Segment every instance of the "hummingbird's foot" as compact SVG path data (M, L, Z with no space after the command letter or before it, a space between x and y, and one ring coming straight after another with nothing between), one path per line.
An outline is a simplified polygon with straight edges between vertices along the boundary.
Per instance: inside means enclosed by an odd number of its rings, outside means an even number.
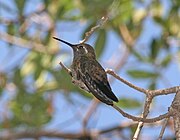
M105 70L106 73L111 72L114 70L107 68Z
M59 62L59 63L64 70L72 77L72 73L70 69L65 66L62 62Z

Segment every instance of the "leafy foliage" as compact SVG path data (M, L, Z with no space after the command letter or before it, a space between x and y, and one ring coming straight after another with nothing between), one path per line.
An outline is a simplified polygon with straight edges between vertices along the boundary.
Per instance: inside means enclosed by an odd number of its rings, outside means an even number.
M28 93L24 91L20 91L16 94L18 95L12 100L10 104L10 108L13 113L13 118L12 118L9 123L13 126L9 126L12 127L23 126L30 127L40 127L51 119L51 115L49 114L47 110L48 108L48 101L46 101L43 97L41 93ZM38 106L37 104L38 102Z

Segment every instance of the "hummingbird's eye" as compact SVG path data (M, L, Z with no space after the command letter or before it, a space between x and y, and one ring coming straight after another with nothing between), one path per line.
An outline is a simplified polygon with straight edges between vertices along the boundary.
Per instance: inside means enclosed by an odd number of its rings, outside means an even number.
M82 45L78 47L81 49L84 47Z

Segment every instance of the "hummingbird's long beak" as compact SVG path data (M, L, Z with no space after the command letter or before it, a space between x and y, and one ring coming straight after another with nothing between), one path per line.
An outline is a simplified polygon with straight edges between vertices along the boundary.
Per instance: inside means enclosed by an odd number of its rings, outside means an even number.
M53 39L55 39L66 44L72 48L74 48L74 45L70 43L60 39L56 37L53 37Z

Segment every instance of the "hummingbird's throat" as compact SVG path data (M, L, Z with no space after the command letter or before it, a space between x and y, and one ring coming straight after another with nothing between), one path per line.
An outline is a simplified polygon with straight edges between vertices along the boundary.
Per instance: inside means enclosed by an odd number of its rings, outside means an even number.
M87 55L88 51L84 46L85 53L86 53Z

